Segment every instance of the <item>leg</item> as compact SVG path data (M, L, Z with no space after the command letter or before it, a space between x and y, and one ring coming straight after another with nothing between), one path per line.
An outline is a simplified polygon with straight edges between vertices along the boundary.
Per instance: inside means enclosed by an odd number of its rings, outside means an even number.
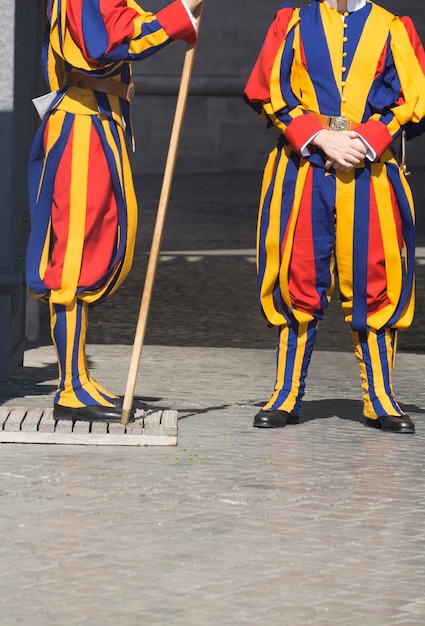
M255 417L253 426L260 427L281 427L294 420L301 412L301 402L305 392L305 382L317 333L318 321L314 320L308 323L299 323L294 321L291 325L282 326L279 330L279 338L277 350L277 378L274 393L269 401Z
M282 427L300 413L305 387L305 381L319 321L323 316L330 300L334 285L334 262L333 251L335 239L334 203L335 195L335 182L321 170L304 166L298 171L299 159L289 149L289 159L282 152L277 166L265 172L258 231L258 281L259 297L263 312L270 324L279 328L279 339L277 351L277 371L275 391L270 400L254 418L254 427Z
M353 332L353 340L356 357L359 365L363 391L364 405L363 413L369 426L391 431L414 433L414 426L410 419L402 410L396 401L393 389L392 380L394 341L394 333L389 329L384 329L377 331L371 329L366 332Z
M342 300L347 322L352 326L355 352L359 364L364 398L364 413L368 425L396 432L414 432L414 425L396 402L392 386L393 352L393 328L405 328L410 324L413 311L413 286L409 284L408 276L403 276L404 267L401 257L401 250L403 246L403 226L401 214L404 210L404 222L411 209L399 181L390 181L380 166L373 165L370 170L366 168L339 175L337 191L337 235L336 256ZM390 167L387 173L392 175Z
M116 408L113 394L109 394L95 381L90 376L87 365L85 350L87 327L88 323L87 304L79 299L75 299L68 305L50 303L51 327L52 340L57 352L59 371L59 383L54 402L56 417L75 417L75 419L84 419L83 415L107 419L120 418L121 413Z

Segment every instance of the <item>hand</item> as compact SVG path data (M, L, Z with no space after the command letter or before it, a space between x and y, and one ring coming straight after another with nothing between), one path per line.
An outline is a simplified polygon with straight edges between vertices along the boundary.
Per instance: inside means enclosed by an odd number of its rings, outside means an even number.
M367 148L365 144L354 131L346 131L336 132L328 130L323 130L313 139L312 143L323 150L327 157L324 168L329 169L332 167L337 170L345 171L349 171L363 160L367 153Z
M197 7L201 4L203 0L185 0L188 7L193 14L195 12Z

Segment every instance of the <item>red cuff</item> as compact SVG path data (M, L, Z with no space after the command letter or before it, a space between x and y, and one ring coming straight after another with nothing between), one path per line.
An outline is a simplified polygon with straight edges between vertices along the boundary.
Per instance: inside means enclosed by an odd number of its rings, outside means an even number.
M382 155L385 150L389 147L393 140L393 138L387 127L383 122L375 120L369 120L355 129L355 130L375 151L378 158Z
M158 12L156 15L159 22L169 37L173 39L186 41L188 43L194 45L197 43L197 34L193 26L193 24L185 8L180 0L176 0Z
M324 129L324 127L311 115L307 113L293 119L286 129L285 132L285 137L294 148L296 150L300 152L301 148L305 145L312 136Z

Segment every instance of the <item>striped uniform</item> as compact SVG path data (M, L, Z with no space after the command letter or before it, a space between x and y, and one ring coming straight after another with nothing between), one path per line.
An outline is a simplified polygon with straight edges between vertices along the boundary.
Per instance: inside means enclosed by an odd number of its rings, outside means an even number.
M281 131L277 147L271 152L264 172L257 232L258 289L261 308L268 323L279 328L277 379L274 395L263 409L281 409L293 414L299 414L307 372L318 324L323 317L334 288L334 277L337 272L345 319L351 326L363 383L365 416L373 419L384 414L403 414L393 395L391 376L394 329L406 329L412 322L414 306L414 210L410 189L398 164L392 143L404 128L416 135L422 131L421 121L425 115L425 55L410 18L398 18L371 2L344 17L324 2L316 0L310 5L296 10L286 1L278 11L245 89L246 100L266 122ZM343 116L356 124L356 131L376 154L374 162L366 159L348 172L324 169L325 155L319 150L309 149L308 141L325 127L318 116Z
M64 86L65 72L79 71L96 78L107 78L127 85L131 79L131 61L147 58L178 38L196 44L196 29L186 6L177 0L155 14L145 11L133 0L50 0L47 9L48 25L42 57L44 73L52 95L50 105L34 140L30 157L29 177L31 229L27 252L26 276L31 295L50 302L52 337L57 348L61 377L55 402L70 407L108 403L109 394L90 378L85 361L85 334L88 305L101 302L115 291L127 276L132 263L137 223L137 208L127 147L132 138L129 102L117 96L76 86Z

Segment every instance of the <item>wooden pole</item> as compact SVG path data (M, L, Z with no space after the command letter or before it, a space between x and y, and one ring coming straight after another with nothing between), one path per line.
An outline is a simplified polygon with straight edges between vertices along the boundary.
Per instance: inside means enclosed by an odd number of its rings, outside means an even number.
M126 388L123 403L121 423L125 425L129 421L140 360L146 329L148 316L164 226L169 200L181 131L188 96L196 49L196 46L189 44L186 50L176 107L163 179L149 259L136 329ZM198 33L204 3L201 3L199 11L199 15L197 19L198 27Z

